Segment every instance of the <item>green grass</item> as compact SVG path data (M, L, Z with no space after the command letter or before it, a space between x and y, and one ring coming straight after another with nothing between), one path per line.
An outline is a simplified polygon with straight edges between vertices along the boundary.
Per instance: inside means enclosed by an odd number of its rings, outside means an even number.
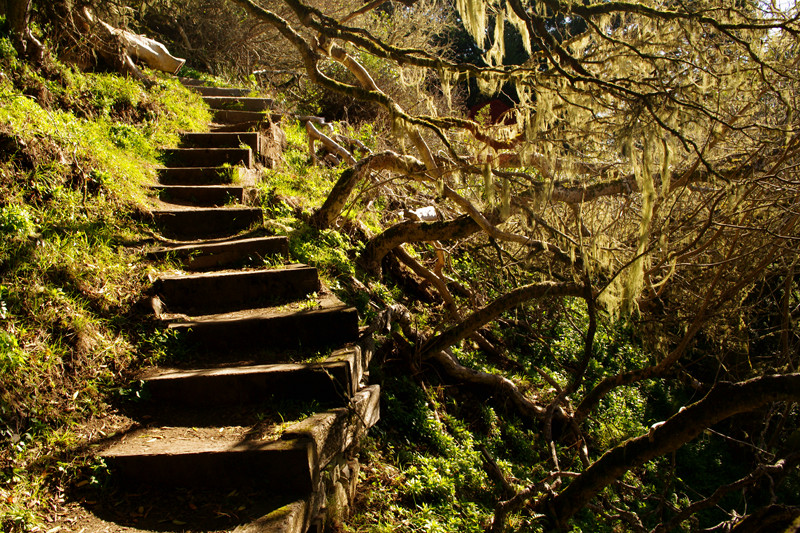
M210 117L200 98L170 79L159 79L150 90L138 82L111 74L86 74L48 58L43 69L35 70L18 60L7 38L0 36L0 128L0 356L0 528L4 531L31 531L44 528L45 520L63 494L67 483L93 464L91 457L73 453L80 440L75 431L82 423L105 412L105 398L138 365L159 354L170 339L163 339L132 310L148 285L150 268L130 246L143 238L144 184L153 181L159 147L176 145L179 130L204 129Z

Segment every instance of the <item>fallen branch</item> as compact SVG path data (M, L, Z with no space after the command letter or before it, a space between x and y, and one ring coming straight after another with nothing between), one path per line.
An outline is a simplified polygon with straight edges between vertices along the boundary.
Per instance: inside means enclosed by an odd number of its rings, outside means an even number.
M319 141L325 148L329 152L337 156L344 161L351 165L355 165L357 161L348 151L335 141L316 128L310 120L305 122L305 128L308 135L309 151L313 162L317 160L314 147L316 141Z
M75 20L85 34L89 36L95 50L107 61L113 65L120 71L130 75L148 85L153 83L139 69L132 59L138 59L152 68L173 74L177 72L185 63L185 59L177 58L171 55L163 44L142 35L135 34L126 30L116 28L94 16L87 6L78 12Z

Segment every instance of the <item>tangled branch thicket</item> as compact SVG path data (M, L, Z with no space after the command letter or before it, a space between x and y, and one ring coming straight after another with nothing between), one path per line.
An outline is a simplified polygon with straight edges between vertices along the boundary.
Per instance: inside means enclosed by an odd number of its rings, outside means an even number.
M619 451L598 460L604 449L556 448L551 428L556 412L574 441L582 442L583 426L610 392L649 380L683 385L707 396L695 410L714 405L700 430L739 411L727 409L718 382L742 382L742 389L761 391L759 377L776 373L775 380L795 380L800 350L798 339L798 162L798 10L765 3L713 0L688 3L652 1L593 3L511 0L458 0L451 9L484 53L484 62L462 63L443 50L394 40L374 23L389 12L394 28L410 24L427 3L372 3L343 17L344 11L287 0L279 8L246 0L232 0L255 19L271 26L297 51L309 79L323 88L381 106L391 119L398 151L370 156L345 173L315 220L322 226L332 225L358 183L387 171L426 198L435 198L446 220L434 224L404 223L390 227L366 246L362 263L375 273L390 250L434 285L451 310L443 319L443 333L429 337L417 356L438 362L442 370L463 383L484 378L457 364L447 349L528 299L580 298L586 302L593 325L597 313L634 320L655 359L587 380L585 371L593 358L594 325L584 332L585 346L556 396L539 395L534 415L542 420L552 449L549 482L536 483L498 508L493 529L502 530L508 512L528 503L562 527L604 487L619 483L625 473L641 463ZM512 291L479 310L453 298L451 280L412 259L396 246L423 240L427 230L431 238L488 240L528 284L561 289L528 291L522 300ZM441 105L411 107L387 89L376 73L389 65L401 86L420 90L419 102L447 101L451 92L473 78L488 96L513 87L513 117L492 125ZM756 467L765 468L785 454L786 425L775 426L765 417ZM654 455L676 449L694 437L670 420L656 436L669 444ZM504 65L506 37L521 38L528 57L521 65ZM659 508L665 520L685 521L695 506ZM622 499L615 515L644 528L633 507ZM758 396L745 411L773 401L797 401L798 393L788 391L786 397ZM782 408L784 418L796 421L797 411L790 402ZM341 65L341 71L327 68L331 61ZM565 473L567 463L582 471Z

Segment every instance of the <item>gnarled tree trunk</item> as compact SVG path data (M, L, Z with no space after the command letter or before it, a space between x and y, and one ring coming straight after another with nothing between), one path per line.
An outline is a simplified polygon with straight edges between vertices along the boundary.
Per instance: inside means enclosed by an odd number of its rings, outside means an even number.
M20 58L38 61L42 59L44 51L44 47L40 41L34 37L29 28L29 23L31 0L7 0L5 7L5 12L10 29L12 42Z

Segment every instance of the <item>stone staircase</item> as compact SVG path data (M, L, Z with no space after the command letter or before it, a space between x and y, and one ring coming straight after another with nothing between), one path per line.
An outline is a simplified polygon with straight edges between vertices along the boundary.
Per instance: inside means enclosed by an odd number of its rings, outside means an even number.
M263 144L259 128L271 120L270 99L247 97L245 90L195 86L214 111L214 120L226 132L184 133L181 148L164 151L165 167L158 170L159 182L153 188L158 201L152 212L154 224L168 244L148 252L150 258L173 261L181 269L155 281L154 312L188 349L142 375L142 394L149 399L131 407L129 428L107 443L101 454L112 473L113 497L97 505L85 531L212 531L223 530L301 533L324 530L327 521L344 513L353 497L359 469L354 452L366 431L379 417L379 387L366 385L365 370L372 352L359 340L358 315L322 286L315 267L287 263L288 239L263 235L262 209L248 205Z

